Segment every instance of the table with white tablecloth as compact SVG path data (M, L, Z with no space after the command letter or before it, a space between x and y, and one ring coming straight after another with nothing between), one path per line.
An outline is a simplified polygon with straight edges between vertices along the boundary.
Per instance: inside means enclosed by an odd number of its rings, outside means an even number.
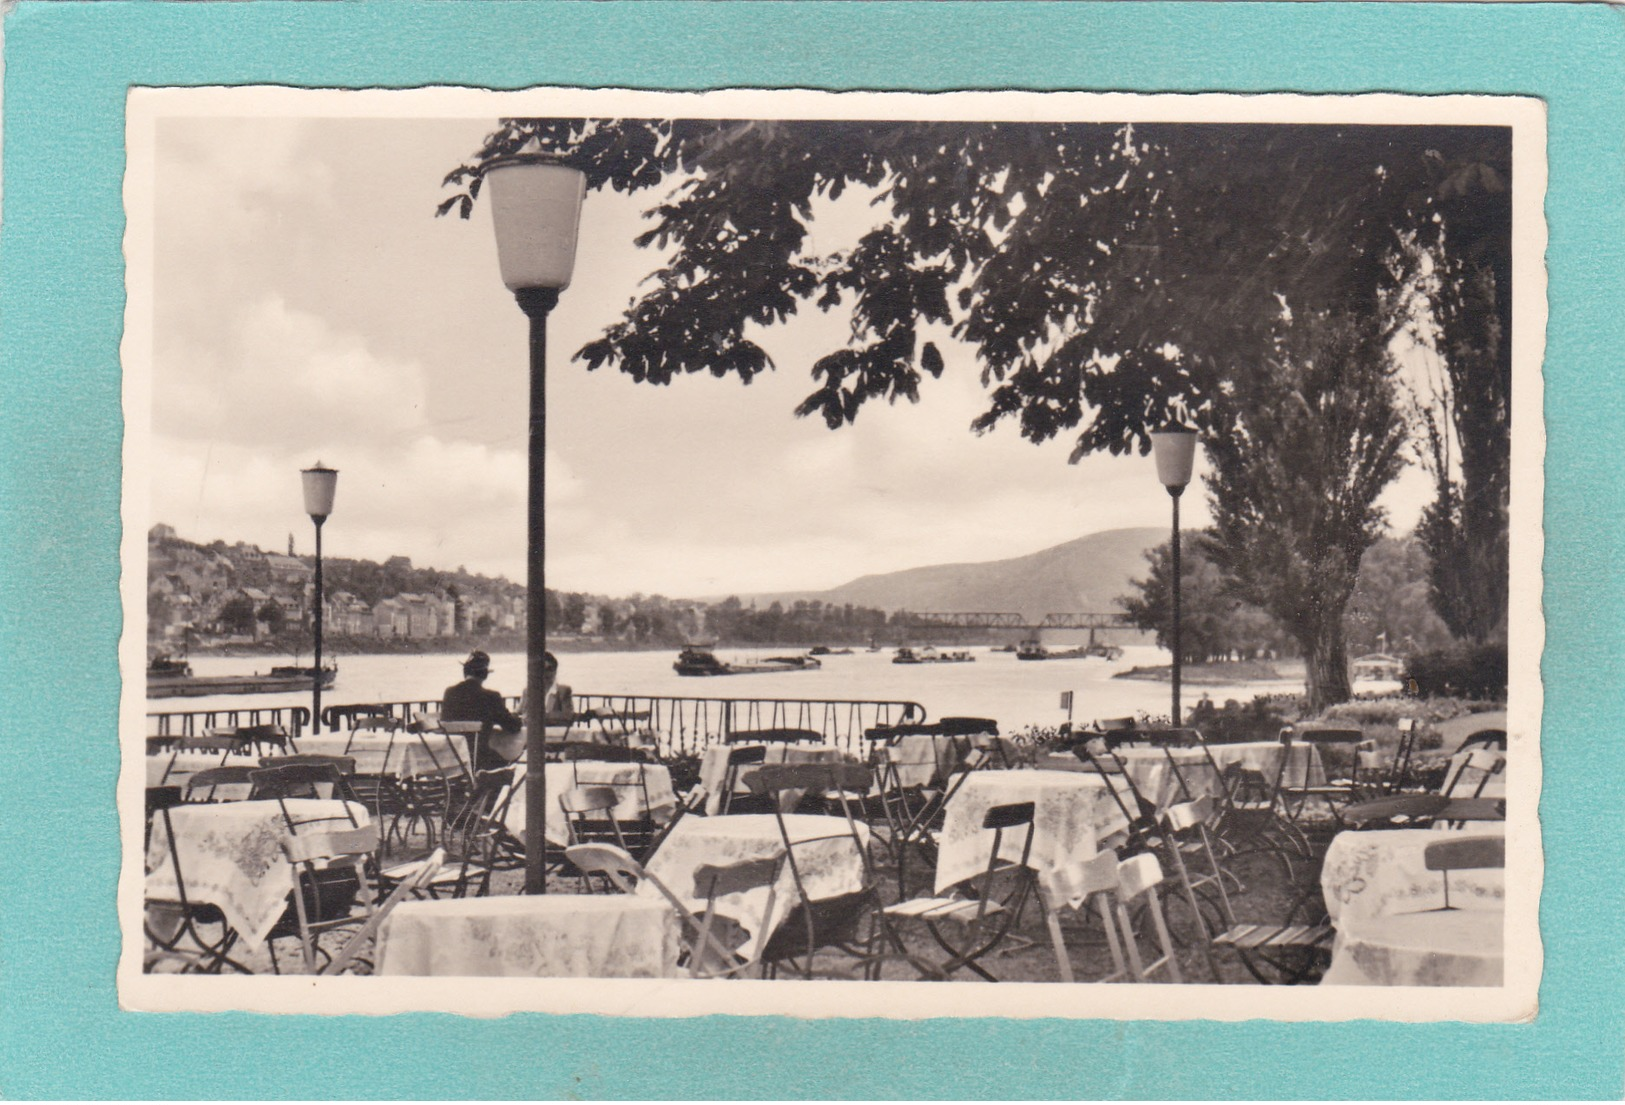
M677 805L669 769L659 764L626 763L583 760L545 764L546 789L548 798L544 831L547 841L560 845L568 843L568 830L559 797L574 787L611 787L618 799L611 816L621 822L641 821L646 818L661 827L671 820ZM516 769L512 795L499 798L506 827L517 839L524 839L527 820L525 768Z
M376 974L386 976L669 979L683 974L677 965L682 946L677 915L664 900L617 894L593 895L550 894L403 902L385 920L377 936Z
M466 770L468 751L465 737L435 733L427 733L362 731L350 734L325 734L303 737L297 742L299 753L351 757L356 761L356 773L368 775L390 775L405 778L456 768Z
M1034 802L1034 830L1028 865L1036 872L1052 901L1078 903L1084 896L1073 889L1083 864L1129 824L1112 788L1123 784L1093 773L1049 770L979 771L969 773L948 803L940 835L935 884L939 894L987 869L994 831L981 828L984 817L995 806ZM1025 832L1006 830L1000 848L1000 858L1012 862L1020 861ZM1117 794L1132 806L1132 796Z
M688 817L679 823L647 866L647 870L692 909L700 910L706 903L696 892L694 877L700 867L778 856L786 851L777 818L770 814L743 814L712 817ZM868 826L857 822L858 841L853 839L845 816L785 814L783 823L795 848L795 859L809 896L816 900L860 890L865 884L867 869L863 852L869 846ZM786 863L773 889L772 915L766 917L769 895L767 887L719 898L716 912L737 922L747 934L760 933L765 922L770 931L797 901L794 876ZM657 887L645 883L636 890L640 896L660 897Z
M168 812L188 902L215 904L248 947L257 949L283 912L295 883L294 869L285 858L281 845L291 836L287 816L311 830L348 828L369 823L369 812L359 804L323 799L290 799L278 801L244 801L182 805ZM147 851L145 895L148 900L170 902L181 897L164 819L155 819Z
M1505 872L1499 868L1449 871L1449 910L1444 910L1446 873L1426 869L1425 852L1430 844L1493 835L1480 826L1470 830L1399 829L1339 833L1330 844L1320 878L1326 908L1337 931L1333 963L1324 981L1330 984L1439 985L1499 985L1503 950L1501 938L1505 899Z
M842 763L849 758L838 748L828 745L769 743L764 746L715 744L709 746L703 751L700 767L700 783L706 790L705 813L715 815L721 811L728 770L727 764L729 753L740 748L765 747L764 764ZM736 795L748 793L746 781L757 765L751 765L740 770L734 789Z
M1436 909L1445 905L1444 875L1426 869L1424 855L1429 844L1488 835L1482 827L1470 830L1398 829L1338 833L1328 848L1320 878L1328 912L1334 924L1374 917ZM1455 908L1498 912L1504 908L1505 882L1503 869L1451 871L1449 878L1450 904Z
M980 734L908 734L900 737L884 747L884 759L891 768L896 784L902 787L942 787L972 749L982 749L988 753L990 766L997 768L1013 767L1022 761L1021 751L1011 739L990 733Z

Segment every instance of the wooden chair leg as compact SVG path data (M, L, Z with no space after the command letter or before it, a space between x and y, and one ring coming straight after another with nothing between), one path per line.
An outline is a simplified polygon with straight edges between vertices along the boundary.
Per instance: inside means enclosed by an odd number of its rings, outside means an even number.
M1061 982L1072 983L1075 979L1062 932L1058 911L1050 906L1046 896L1040 895L1041 902L1053 948L1056 956Z
M1176 984L1183 983L1177 960L1166 924L1161 902L1155 888L1147 890L1149 908L1162 952L1169 970L1171 980ZM1213 958L1210 941L1205 941L1204 946L1211 964ZM1215 967L1215 981L1219 980ZM1205 933L1205 922L1201 927Z

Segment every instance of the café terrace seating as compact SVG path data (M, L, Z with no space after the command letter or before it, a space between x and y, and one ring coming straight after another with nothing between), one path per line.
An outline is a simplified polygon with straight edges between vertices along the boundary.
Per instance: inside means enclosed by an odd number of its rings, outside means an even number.
M1064 739L1065 759L1002 736L993 719L968 717L868 728L862 755L828 745L814 729L741 729L712 747L700 783L678 759L664 764L653 746L549 739L546 871L550 895L629 896L665 903L682 942L674 969L689 978L1138 982L1315 983L1329 967L1334 932L1352 924L1367 944L1387 931L1366 915L1391 908L1385 898L1328 916L1334 886L1346 898L1355 854L1393 854L1440 879L1422 909L1485 909L1504 864L1504 841L1472 833L1505 818L1505 735L1471 733L1432 792L1416 791L1419 725L1403 718L1379 759L1361 730L1288 729L1276 740L1213 745L1195 728L1154 728L1115 718ZM397 904L512 899L524 864L525 765L473 773L456 726L403 725L397 712L379 705L333 715L349 725L314 738L320 753L281 747L266 725L149 741L148 859L170 879L148 900L148 970L327 973L374 970ZM244 932L186 877L200 852L183 813L262 805L277 813L282 858L296 873L280 912ZM1408 843L1401 837L1465 826L1469 840ZM1397 871L1380 892L1393 896L1410 884ZM570 923L586 934L594 925L585 913ZM561 900L545 916L572 912Z

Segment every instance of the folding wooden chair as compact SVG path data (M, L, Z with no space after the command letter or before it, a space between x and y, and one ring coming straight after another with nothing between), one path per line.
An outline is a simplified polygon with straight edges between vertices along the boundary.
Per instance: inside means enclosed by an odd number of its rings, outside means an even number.
M290 836L282 841L283 852L296 871L296 888L290 895L292 904L269 933L266 942L275 974L280 972L276 951L276 939L293 936L299 938L305 970L317 974L316 957L321 936L336 929L364 924L376 910L368 868L376 865L379 837L377 826L370 825ZM362 912L359 916L354 911L359 898Z
M685 949L682 965L695 978L737 977L760 961L758 957L742 959L720 942L713 933L715 899L724 894L754 889L763 883L742 878L733 865L726 867L701 866L696 873L696 897L708 898L703 922L661 881L623 849L607 844L575 844L565 848L565 860L585 877L599 877L623 893L633 894L639 884L646 883L656 889L678 917ZM768 862L774 866L765 885L772 888L783 860L780 856Z
M1290 819L1301 826L1310 803L1318 801L1324 805L1336 825L1343 825L1342 809L1367 798L1360 757L1367 743L1363 732L1356 728L1319 728L1294 731L1289 728L1282 733L1284 780L1278 788ZM1318 755L1292 756L1294 742L1304 744ZM1313 772L1317 758L1325 777L1325 782L1314 781Z
M854 795L864 796L873 788L874 774L866 765L817 763L764 765L748 781L753 793L762 795L773 809L798 898L785 917L773 930L760 952L766 976L773 979L782 965L810 980L814 975L814 960L818 952L835 950L855 960L866 978L878 977L882 925L878 890L865 841L852 810ZM824 840L851 841L862 870L860 887L828 897L813 897L797 851ZM782 793L818 794L841 809L844 831L832 825L827 833L812 837L789 832Z
M992 831L988 864L981 872L961 885L960 892L949 896L911 899L884 908L885 933L896 951L927 979L945 980L960 969L968 969L986 981L998 981L980 962L1008 937L1036 881L1029 864L1033 835L1034 802L1028 802L992 807L983 818L982 829ZM919 924L948 957L936 963L909 951L894 926ZM1015 864L1000 858L1005 832L1019 829L1023 833L1020 858ZM950 927L955 931L952 940L944 931Z
M1182 979L1157 888L1163 881L1163 874L1155 854L1143 853L1121 861L1117 866L1118 885L1116 897L1118 928L1127 954L1129 976L1136 982L1148 982L1150 973L1165 968L1172 983L1179 984ZM1143 960L1139 946L1140 942L1131 918L1130 906L1143 898L1144 902L1143 915L1150 917L1161 954L1148 963Z
M725 815L736 812L735 807L740 778L746 768L761 766L766 760L766 747L761 745L733 747L728 750L720 800L720 814ZM761 807L761 802L754 797L739 801L739 813L771 812Z

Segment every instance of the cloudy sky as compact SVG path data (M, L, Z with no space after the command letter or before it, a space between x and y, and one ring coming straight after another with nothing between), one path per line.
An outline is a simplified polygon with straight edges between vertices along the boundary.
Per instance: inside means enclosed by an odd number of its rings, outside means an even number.
M480 204L471 220L433 217L444 174L475 151L496 120L169 118L158 123L155 156L151 515L193 540L247 540L268 548L311 549L311 526L301 507L298 470L319 459L341 471L335 512L324 530L324 552L339 557L409 556L415 563L524 578L527 322L499 281L488 209ZM1020 555L1102 529L1167 525L1168 503L1148 458L1096 457L1068 466L1066 440L1035 447L1007 425L979 438L967 429L984 399L973 358L949 349L943 379L924 382L920 404L873 405L839 432L791 413L811 388L810 363L841 341L842 321L817 313L759 335L778 368L750 385L698 375L661 387L637 384L609 368L590 373L568 356L619 316L659 258L631 244L653 195L587 195L575 278L550 320L548 582L557 589L690 596L833 586L865 573ZM1427 490L1411 473L1387 496L1394 523L1409 529ZM840 245L868 215L844 210L815 229L820 250ZM1195 527L1208 522L1202 495L1187 495L1183 520Z

